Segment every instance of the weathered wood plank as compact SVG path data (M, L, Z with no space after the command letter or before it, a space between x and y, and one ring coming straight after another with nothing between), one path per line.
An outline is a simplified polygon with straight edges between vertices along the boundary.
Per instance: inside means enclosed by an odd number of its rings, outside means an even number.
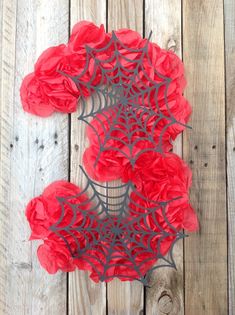
M49 2L43 0L39 2L18 0L3 1L2 9L2 28L1 107L1 218L0 224L1 238L0 262L1 286L0 314L66 314L66 274L60 274L50 277L39 265L36 255L36 245L28 241L30 232L24 213L25 207L30 198L41 193L44 187L55 179L67 178L68 156L67 146L68 120L66 115L55 115L47 119L38 118L23 112L19 97L19 89L23 77L33 70L33 64L40 53L49 46L54 45L67 40L68 30L68 11L67 0L53 0Z
M74 315L78 314L87 315L102 315L106 314L106 285L103 283L96 284L91 280L89 279L89 275L83 271L77 271L69 275L69 314ZM71 115L71 181L79 186L84 188L86 181L79 168L79 165L82 165L82 157L87 145L85 133L86 124L77 120L79 108L77 112ZM83 20L91 21L98 25L106 23L106 0L99 1L93 0L84 1L86 0L71 0L71 14L70 12L71 19L71 29L76 22ZM89 111L89 99L86 105Z
M169 268L161 268L156 270L153 274L151 280L151 288L146 289L146 315L155 314L163 315L166 314L171 314L184 315L184 299L183 266L183 241L181 240L175 245L173 254L177 268L177 270ZM145 32L146 38L152 29L153 35L151 40L155 42L163 48L173 50L180 58L182 54L181 31L181 2L177 0L156 1L152 0L146 0L145 5ZM179 136L174 144L174 152L181 156L182 156L182 136Z
M114 279L114 280L107 284L108 312L109 315L135 315L141 313L143 310L144 301L143 300L143 287L141 283L136 282L122 282L118 279ZM119 0L108 0L108 31L116 30L120 28L129 28L133 29L137 31L141 34L143 33L143 0L133 0L129 1ZM120 181L116 181L116 185L120 185ZM114 186L114 183L112 181L112 186Z
M229 315L235 315L235 271L234 267L235 263L235 61L235 0L224 0L225 31L226 77L226 95L227 139L227 179L228 217L228 258L229 290L228 294L229 302Z
M225 105L224 72L224 47L223 24L223 1L218 0L183 1L183 56L189 82L186 92L186 96L191 102L194 109L191 122L194 131L185 131L183 147L184 158L191 164L193 171L193 186L191 196L192 202L199 216L200 226L198 233L190 235L185 241L185 313L192 315L213 315L217 314L224 315L228 314L227 305L227 240L226 217L225 141Z

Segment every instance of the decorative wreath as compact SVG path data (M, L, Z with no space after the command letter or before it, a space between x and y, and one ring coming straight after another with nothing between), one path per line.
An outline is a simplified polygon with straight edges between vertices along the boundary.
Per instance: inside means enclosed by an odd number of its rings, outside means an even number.
M82 21L74 26L68 43L49 48L41 54L34 67L34 72L24 78L20 92L24 110L35 115L46 117L56 112L71 113L76 111L79 105L78 120L87 124L86 134L89 140L89 147L84 151L82 173L87 180L86 186L81 188L67 181L57 181L46 187L42 194L29 202L25 212L32 231L30 240L39 239L43 241L37 252L40 263L50 274L61 270L66 272L78 269L90 271L90 277L95 281L109 281L116 277L122 280L139 280L146 284L148 277L154 269L164 266L175 267L172 252L174 243L185 235L180 230L195 231L198 225L197 218L189 202L189 190L191 183L191 171L183 160L172 152L172 142L185 128L191 113L190 105L182 94L186 84L182 61L171 51L166 51L148 39L143 39L136 31L123 29L110 33L106 33L103 24L99 27L87 21ZM107 182L118 179L122 181L119 186Z

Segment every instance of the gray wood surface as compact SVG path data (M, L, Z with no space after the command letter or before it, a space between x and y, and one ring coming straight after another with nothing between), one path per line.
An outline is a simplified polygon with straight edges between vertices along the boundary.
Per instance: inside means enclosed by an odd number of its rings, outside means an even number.
M68 40L68 2L63 0L49 1L25 1L21 0L17 1L2 1L2 23L1 98L1 219L0 223L1 243L0 273L1 287L0 314L29 314L33 315L52 314L66 314L66 274L60 273L52 277L46 273L39 265L36 254L37 243L28 241L30 230L26 220L24 210L27 203L32 197L40 194L46 185L57 179L67 178L68 170L68 120L66 115L62 116L57 114L47 119L43 119L25 113L22 108L19 97L19 89L23 77L33 70L33 65L39 55L49 46L61 43ZM56 134L57 144L54 143Z
M212 315L216 314L227 315L227 251L226 196L226 178L225 161L226 157L225 146L225 93L224 68L223 2L219 0L199 1L183 1L183 56L189 84L186 90L186 97L190 100L193 107L193 113L191 121L193 132L187 130L184 134L183 157L191 166L193 170L193 184L191 192L191 200L198 214L200 225L199 231L185 240L185 313L192 315L205 314Z
M183 265L183 242L179 241L174 248L174 256L177 268L177 270L170 268L162 268L158 269L153 273L151 281L152 288L146 288L146 315L155 315L156 313L160 315L171 314L184 315L184 288ZM145 33L147 37L151 30L153 33L152 40L157 43L163 48L174 51L179 57L182 57L181 26L181 2L177 0L168 0L164 1L158 0L146 0L145 5ZM174 152L181 156L182 156L182 136L179 135L174 144Z
M229 315L235 315L235 0L225 0L224 3L225 31L225 71L226 75L225 79L226 87L226 124L227 146L227 191L228 213L228 271L229 279L228 277L229 285Z
M89 278L89 274L82 271L76 271L69 275L69 315L78 315L82 314L87 315L106 314L106 287L105 283L96 284ZM85 133L86 124L77 120L79 110L79 103L77 112L71 115L71 170L70 177L71 181L80 187L85 187L86 181L78 165L83 165L82 160L83 154L87 144ZM92 21L99 26L101 23L105 24L106 14L106 4L105 0L102 0L98 2L93 0L86 1L80 0L79 1L73 0L71 2L71 12L70 19L71 29L78 21L85 20ZM89 112L89 103L87 109Z
M0 315L94 315L141 315L235 315L235 136L235 0L63 0L0 0L0 130L1 134L0 151L1 162L0 173ZM154 273L151 281L152 287L145 289L138 282L128 283L115 280L107 284L96 284L89 279L88 273L77 271L68 275L61 273L51 276L40 267L36 254L38 243L28 241L30 231L23 211L29 199L41 193L46 185L57 179L68 179L82 187L85 181L78 168L87 143L84 124L77 121L78 111L70 116L59 114L44 119L27 114L22 109L19 97L19 90L23 77L33 70L33 64L44 49L67 41L69 32L74 24L83 19L107 26L108 30L129 27L147 35L152 30L152 39L164 48L173 50L184 60L188 85L185 93L193 108L193 114L190 123L194 130L187 130L175 145L174 151L183 156L193 171L193 185L190 198L200 220L200 230L181 243L174 249L178 271L162 269Z

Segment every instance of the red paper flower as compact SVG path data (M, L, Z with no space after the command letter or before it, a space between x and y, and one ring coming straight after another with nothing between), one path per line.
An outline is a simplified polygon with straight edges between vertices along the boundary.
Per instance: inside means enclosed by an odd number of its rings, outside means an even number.
M73 81L59 72L62 71L75 74L79 72L79 65L81 69L85 64L76 55L66 56L65 53L65 45L61 45L49 48L40 56L35 66L35 72L25 77L22 83L20 91L21 99L24 110L30 113L45 117L50 115L56 111L69 113L76 110L79 93L76 86Z
M44 239L48 237L51 233L48 228L58 221L61 215L62 208L57 198L63 197L67 197L71 196L71 200L69 199L71 203L81 203L87 200L87 196L83 195L78 198L73 197L80 193L80 189L75 185L66 181L56 181L48 186L39 197L32 199L27 206L26 211L26 215L30 225L32 231L30 239ZM65 214L60 224L66 226L70 222L73 215L71 208L65 205L64 210ZM81 209L88 210L90 205L86 204Z
M86 21L82 21L74 25L69 41L68 46L68 47L71 52L75 52L79 54L80 55L85 55L86 53L85 49L87 45L88 46L92 48L99 48L104 47L107 43L109 39L109 35L105 33L105 30L103 24L100 25L100 27L97 26L93 23Z
M156 152L150 152L141 155L139 159L136 162L134 169L129 166L125 169L123 169L122 178L124 182L131 180L136 185L137 189L143 196L149 200L153 200L158 202L176 199L174 201L170 202L166 212L167 219L173 226L179 230L181 229L185 229L189 231L195 231L198 227L198 223L196 215L189 202L189 189L191 185L192 178L191 171L183 160L175 154L171 153L166 153L163 155ZM137 205L139 204L145 207L141 199L135 197L135 201ZM135 211L141 211L141 209L134 205ZM161 221L165 221L164 216Z
M43 267L50 273L54 273L59 269L66 271L70 271L74 269L74 261L68 249L68 243L73 248L76 243L75 239L73 238L65 231L61 234L58 237L50 228L61 219L59 226L64 227L68 225L72 220L74 213L70 205L71 204L80 204L80 211L89 211L90 207L87 197L85 194L76 197L81 191L77 186L65 181L58 181L49 185L40 196L31 200L26 209L26 215L32 231L30 239L41 239L45 241L38 249L38 257ZM90 224L89 220L84 223L82 215L76 217L73 226L76 227L83 222L84 226ZM62 210L59 198L67 197L70 204L65 204ZM85 243L84 236L82 236L78 233L74 234L80 238L81 248ZM67 240L67 246L65 241L63 240Z
M39 246L37 252L39 261L42 266L49 274L53 274L60 270L66 272L74 271L76 267L74 259L71 255L68 248L63 240L58 238L54 238L56 239L46 239L43 244Z
M53 90L53 86L49 83L45 81L42 81L32 73L25 77L20 90L21 100L25 111L42 117L46 117L51 115L54 111L65 112L70 113L76 110L78 98L62 88L62 90ZM58 83L54 82L55 86ZM63 82L62 86L65 84Z
M177 96L182 94L186 85L186 81L184 75L184 66L182 62L178 56L174 53L161 48L155 43L149 42L148 47L148 57L149 61L145 59L143 63L145 71L147 74L147 78L145 73L140 73L141 79L144 81L148 81L149 79L155 82L161 82L162 76L170 78L169 85L167 91L167 96L171 96L173 94ZM164 85L159 89L158 96L158 101L163 100L161 107L166 105L165 98L165 86Z
M103 25L99 28L92 23L82 22L76 25L73 30L68 46L63 44L58 46L52 47L43 52L35 65L35 72L25 77L22 83L20 92L22 104L25 111L37 115L44 117L51 115L55 111L70 113L75 111L77 106L77 101L80 94L75 84L70 78L69 76L74 76L80 74L84 69L86 62L86 53L85 46L89 44L93 47L98 47L107 42L108 36L104 31ZM89 70L83 78L84 82L89 81L94 71L94 64L91 59L89 67ZM86 94L87 89L84 85L83 90L84 94ZM97 41L95 45L93 42L96 37ZM64 75L63 73L70 75L68 76Z

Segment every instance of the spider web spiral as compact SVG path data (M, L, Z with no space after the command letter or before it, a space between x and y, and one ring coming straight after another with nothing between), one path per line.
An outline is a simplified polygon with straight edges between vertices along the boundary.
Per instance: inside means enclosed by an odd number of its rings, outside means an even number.
M114 277L113 270L115 267L115 277L141 281L144 285L148 285L148 280L150 275L155 269L166 266L175 268L175 263L173 258L172 251L175 242L186 236L179 231L171 224L167 214L168 204L179 198L160 202L148 199L138 192L131 182L118 186L109 186L107 196L98 190L107 187L92 181L81 166L83 173L87 180L87 185L78 195L71 197L60 197L58 200L61 206L61 216L57 223L50 228L55 234L64 240L73 258L86 260L92 267L97 276L100 281L109 281ZM65 226L62 224L65 213L65 206L72 208L73 216L69 224ZM90 197L77 204L72 201L73 198L78 199L82 196L86 195L89 191ZM124 187L123 195L109 196L109 191L119 190ZM115 207L114 211L110 209L110 200L114 200ZM148 208L141 205L141 201L150 204ZM156 261L161 259L162 263L155 266ZM90 205L89 210L85 209L88 202ZM132 270L132 275L128 275L128 270ZM72 241L68 242L68 237L72 237ZM123 268L125 268L127 274L123 274ZM76 223L78 218L79 216L79 224ZM168 257L164 256L168 251Z
M80 94L81 112L78 119L88 124L92 130L98 144L99 149L99 153L95 159L94 168L98 162L101 154L106 151L116 151L123 156L134 166L136 159L143 153L147 151L153 151L164 153L163 147L166 140L171 141L167 132L170 127L177 125L180 131L188 126L176 119L170 109L168 102L168 90L172 79L159 73L152 65L149 55L149 39L145 40L142 48L134 49L125 46L117 37L113 31L109 42L105 47L97 49L86 46L86 64L84 69L78 76L70 76L64 73L62 74L70 77L75 82ZM91 103L90 110L87 110L87 97L90 96ZM147 73L150 67L153 73ZM92 75L90 75L90 70L92 64ZM133 59L128 58L129 54Z

